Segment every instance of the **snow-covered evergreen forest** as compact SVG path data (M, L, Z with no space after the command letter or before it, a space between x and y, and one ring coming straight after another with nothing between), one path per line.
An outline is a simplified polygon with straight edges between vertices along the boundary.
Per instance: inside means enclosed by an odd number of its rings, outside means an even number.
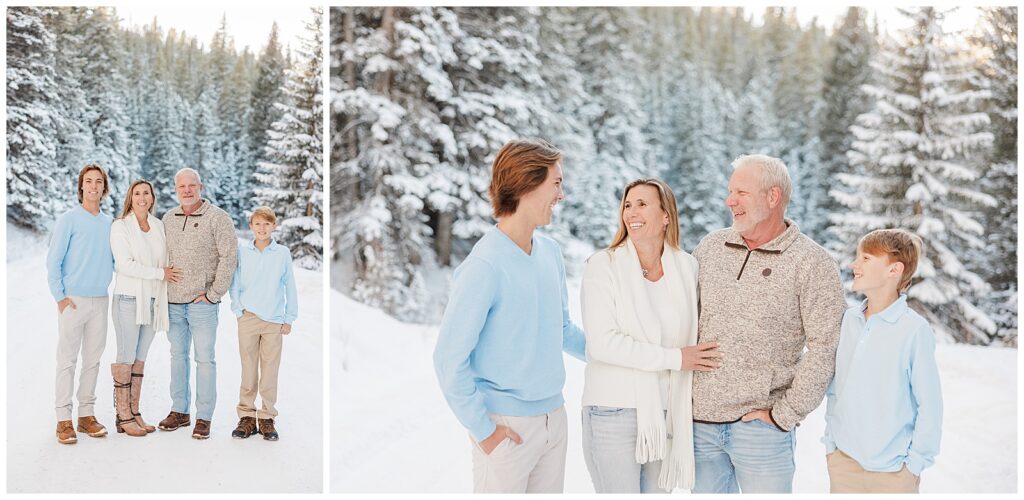
M925 237L925 255L910 293L914 309L926 314L946 341L1016 346L1017 136L1017 8L985 8L972 32L945 32L946 19L957 12L926 8L902 10L907 28L883 33L869 10L850 8L843 17L800 24L793 9L768 8L758 18L740 8L502 8L382 7L331 9L331 194L333 257L340 268L333 285L354 298L408 321L436 319L437 303L426 283L458 262L492 221L486 193L491 158L512 137L535 136L547 139L564 151L566 199L549 233L563 240L577 239L601 248L614 232L621 187L634 177L657 176L671 184L679 200L684 248L691 250L705 233L731 224L723 204L731 160L742 153L764 153L784 159L796 185L788 213L808 235L831 250L843 267L851 260L859 237L873 228L903 227Z
M247 216L257 204L270 205L279 216L277 240L291 247L297 265L318 270L322 260L323 180L322 163L321 8L310 9L305 38L295 47L279 41L277 24L268 27L268 37L258 53L236 48L225 18L212 40L198 40L180 29L160 27L158 18L140 28L122 28L116 9L108 7L11 7L7 9L7 205L8 221L44 233L55 217L76 204L75 186L79 169L89 162L100 163L109 173L111 194L104 202L105 213L119 212L128 184L140 177L155 182L158 216L177 204L173 183L174 172L186 166L199 170L204 184L203 195L232 215L238 227L247 228Z

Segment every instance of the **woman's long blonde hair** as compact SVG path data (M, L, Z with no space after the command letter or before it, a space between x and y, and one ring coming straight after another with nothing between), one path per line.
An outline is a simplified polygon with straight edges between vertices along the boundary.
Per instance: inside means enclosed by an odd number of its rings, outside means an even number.
M147 211L151 214L153 214L156 206L156 192L154 186L149 181L143 180L137 180L132 183L127 191L122 213L120 218L124 218L132 213L132 195L134 188L141 184L145 184L150 188L153 198L153 202Z
M654 187L658 190L661 207L668 215L669 221L665 234L665 243L675 249L680 249L680 230L675 197L670 187L664 182L655 178L633 180L624 188L618 213L618 230L607 250L614 249L624 244L628 236L626 225L623 219L626 197L631 189L640 185L649 185Z

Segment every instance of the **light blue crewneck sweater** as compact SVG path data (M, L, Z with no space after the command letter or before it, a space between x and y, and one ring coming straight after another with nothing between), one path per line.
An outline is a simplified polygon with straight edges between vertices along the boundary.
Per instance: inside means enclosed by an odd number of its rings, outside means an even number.
M51 237L46 260L48 285L54 300L59 301L68 296L97 297L106 296L114 272L114 260L110 244L110 232L113 219L110 215L100 213L95 216L79 205L58 217Z
M532 252L529 256L496 226L478 241L469 255L455 271L452 292L444 314L434 354L435 370L446 400L458 419L477 441L485 440L497 428L486 413L510 416L536 416L555 410L564 404L562 389L566 380L562 350L585 362L585 338L583 332L570 320L564 264L559 246L550 238L534 232Z

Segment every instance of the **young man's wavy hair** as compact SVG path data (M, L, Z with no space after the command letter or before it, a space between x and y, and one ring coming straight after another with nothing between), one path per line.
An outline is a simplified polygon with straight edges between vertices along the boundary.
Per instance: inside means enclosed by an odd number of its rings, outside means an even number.
M548 170L561 161L562 154L556 147L541 139L520 139L509 141L499 150L493 162L489 193L495 218L499 218L516 212L521 197L541 185L547 177Z
M77 199L80 204L84 202L83 194L84 195L83 187L84 181L84 176L87 172L95 170L100 172L103 178L104 186L103 192L101 198L109 193L109 179L106 171L99 164L91 163L84 166L81 170L78 176L77 187Z

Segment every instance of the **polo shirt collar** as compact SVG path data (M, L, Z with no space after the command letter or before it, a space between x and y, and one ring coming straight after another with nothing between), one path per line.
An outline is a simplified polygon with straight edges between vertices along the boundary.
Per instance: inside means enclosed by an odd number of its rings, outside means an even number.
M907 303L907 294L899 294L899 298L892 304L882 311L875 315L889 323L895 323L905 314L909 307ZM864 299L860 305L860 312L863 317L867 307L867 299Z

